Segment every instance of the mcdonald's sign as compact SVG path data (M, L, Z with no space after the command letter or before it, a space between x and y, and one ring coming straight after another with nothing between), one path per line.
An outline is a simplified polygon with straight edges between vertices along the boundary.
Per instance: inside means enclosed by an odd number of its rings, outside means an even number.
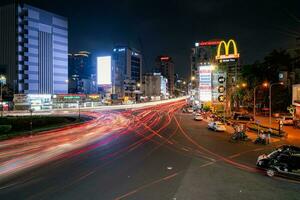
M218 46L217 51L216 59L218 60L235 58L239 58L239 54L237 48L237 46L234 40L232 39L231 39L226 43L225 41L221 41ZM224 54L221 54L221 49L224 48ZM232 47L233 52L230 52L231 48L230 50L231 45Z

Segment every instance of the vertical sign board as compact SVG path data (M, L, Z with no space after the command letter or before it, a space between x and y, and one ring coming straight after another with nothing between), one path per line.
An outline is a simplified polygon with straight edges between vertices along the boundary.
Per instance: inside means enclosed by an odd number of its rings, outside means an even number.
M226 91L225 93L226 87L225 89L226 83L227 82L220 82L220 78L224 78L222 79L226 80L226 73L223 71L220 70L215 72L212 75L212 101L214 104L218 104L220 103L218 98L219 98L220 95L224 95L225 97ZM224 88L221 88L222 87ZM224 90L221 90L222 89Z
M212 100L212 77L211 71L212 73L212 66L210 65L206 65L208 66L199 66L199 93L200 98L199 98L201 102L207 102Z
M110 98L110 94L112 93L112 63L111 56L103 56L101 57L97 57L97 84L107 97Z
M104 56L100 57L97 57L97 84L101 86L110 85L112 84L111 75L111 56Z

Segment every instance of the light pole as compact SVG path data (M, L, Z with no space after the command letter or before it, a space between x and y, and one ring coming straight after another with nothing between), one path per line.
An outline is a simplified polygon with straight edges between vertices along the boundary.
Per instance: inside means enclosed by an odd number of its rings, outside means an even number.
M77 101L78 105L78 118L80 122L80 101Z
M3 85L6 80L5 76L1 75L0 77L1 95L0 93L1 101L1 117L3 117L3 105L4 107L3 102Z
M258 85L254 87L254 98L253 113L253 119L255 122L256 108L256 91L257 87L258 87L262 85ZM268 83L263 83L263 87L267 87L268 85Z
M280 83L276 83L270 84L269 91L269 126L271 127L272 120L271 119L272 115L271 117L272 109L272 100L271 96L272 92L271 94L272 90L272 86L277 85L283 85L283 82L278 82Z

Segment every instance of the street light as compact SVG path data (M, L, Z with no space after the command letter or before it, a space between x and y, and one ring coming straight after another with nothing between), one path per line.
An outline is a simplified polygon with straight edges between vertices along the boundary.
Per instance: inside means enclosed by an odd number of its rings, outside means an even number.
M244 88L247 87L247 83L242 83L242 87Z
M78 107L78 118L80 122L80 101L77 101Z
M3 86L6 81L6 77L2 75L0 77L1 95L0 93L1 101L1 117L3 117L3 105L4 107L3 102Z
M255 122L256 107L256 91L257 87L261 86L262 85L258 85L254 87L254 99L253 114L253 118ZM266 82L262 84L263 87L267 87L268 85L268 83Z
M271 112L272 106L272 97L271 99L272 86L277 85L283 85L283 82L278 82L280 83L276 83L270 84L269 91L269 126L271 127L272 120L271 119L271 114L272 110Z

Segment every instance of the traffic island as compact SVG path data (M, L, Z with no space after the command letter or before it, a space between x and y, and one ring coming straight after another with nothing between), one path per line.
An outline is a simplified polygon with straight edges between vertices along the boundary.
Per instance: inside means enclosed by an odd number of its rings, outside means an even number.
M67 116L17 116L19 117L13 116L9 116L11 117L4 117L0 118L0 140L10 139L11 138L19 136L25 136L40 133L38 132L46 131L59 128L62 128L66 126L80 124L91 119L91 118L83 116L79 119L77 118L79 117Z

